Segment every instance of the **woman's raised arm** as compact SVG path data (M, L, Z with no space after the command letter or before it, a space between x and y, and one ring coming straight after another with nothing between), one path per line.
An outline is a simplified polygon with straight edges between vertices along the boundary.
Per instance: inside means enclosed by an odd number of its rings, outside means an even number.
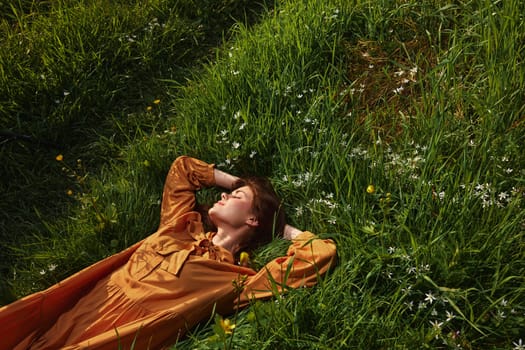
M297 234L298 229L288 225L284 232L290 236L295 235L289 247L285 256L279 257L269 262L260 270L254 275L249 277L244 292L241 297L241 306L248 304L251 300L270 297L282 292L289 288L309 287L317 283L322 275L326 273L335 262L336 252L335 242L330 239L322 239L307 231L301 232Z
M195 192L203 187L207 187L215 185L214 174L214 165L202 161L197 159L185 156L180 156L173 162L166 179L164 187L161 209L161 225L167 224L186 212L194 210L195 204Z
M235 176L220 170L214 168L214 174L216 186L217 186L230 190L232 189L234 184L239 178Z
M304 231L302 231L290 225L286 224L284 230L283 237L288 240L291 240L295 238L300 234Z

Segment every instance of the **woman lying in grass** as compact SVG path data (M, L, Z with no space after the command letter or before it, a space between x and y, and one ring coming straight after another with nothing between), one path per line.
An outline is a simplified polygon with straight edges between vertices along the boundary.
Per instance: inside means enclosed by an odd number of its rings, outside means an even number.
M183 156L174 161L166 180L161 209L161 222L157 232L124 251L89 267L44 291L31 295L0 309L0 322L4 328L0 343L0 349L38 349L77 348L104 349L129 348L133 343L136 349L155 349L172 344L194 325L210 317L214 309L220 314L227 314L255 299L270 297L285 285L292 288L314 285L321 274L325 273L333 262L336 252L333 241L317 239L312 233L304 232L285 224L280 202L269 182L261 178L240 179L199 160ZM292 241L286 256L273 260L258 272L235 262L234 257L243 250L253 249L272 240L272 232L283 233L284 237ZM208 211L209 218L216 228L213 232L205 232L201 215L195 211L195 191L203 187L213 185L232 190L230 194L223 193L220 199ZM235 288L234 280L244 288Z

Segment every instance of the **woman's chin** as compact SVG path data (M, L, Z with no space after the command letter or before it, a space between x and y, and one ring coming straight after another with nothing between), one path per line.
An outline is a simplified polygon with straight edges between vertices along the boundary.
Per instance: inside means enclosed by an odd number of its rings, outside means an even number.
M212 207L208 210L208 216L210 221L216 226L216 214L215 207L216 206Z

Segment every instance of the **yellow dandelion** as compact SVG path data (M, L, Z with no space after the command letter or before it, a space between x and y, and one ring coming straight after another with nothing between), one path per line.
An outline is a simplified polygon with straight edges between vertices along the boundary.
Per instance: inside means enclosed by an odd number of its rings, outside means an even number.
M368 185L368 186L366 190L367 193L371 194L375 193L375 186L372 184Z
M161 100L160 99L156 99L152 102L157 105L160 104Z
M222 319L221 317L220 322L220 327L224 330L225 334L232 334L233 330L234 329L236 325L232 323L231 322L229 319Z
M61 154L59 154L55 157L56 161L63 161L63 155Z
M147 111L151 111L153 107L151 106L147 106L146 109Z
M69 189L66 191L66 193L68 196L72 196L73 194L73 190Z
M239 263L240 265L245 267L249 266L250 262L250 258L248 253L244 251L240 253Z

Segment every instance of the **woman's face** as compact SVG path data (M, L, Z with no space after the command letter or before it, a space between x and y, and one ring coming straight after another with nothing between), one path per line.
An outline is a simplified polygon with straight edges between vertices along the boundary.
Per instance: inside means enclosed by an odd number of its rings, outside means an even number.
M249 220L254 218L252 207L254 196L252 189L248 186L243 186L233 191L229 194L225 193L221 193L221 199L213 205L213 207L209 209L209 216L213 223L218 227L226 225L235 228L241 227L247 224Z

